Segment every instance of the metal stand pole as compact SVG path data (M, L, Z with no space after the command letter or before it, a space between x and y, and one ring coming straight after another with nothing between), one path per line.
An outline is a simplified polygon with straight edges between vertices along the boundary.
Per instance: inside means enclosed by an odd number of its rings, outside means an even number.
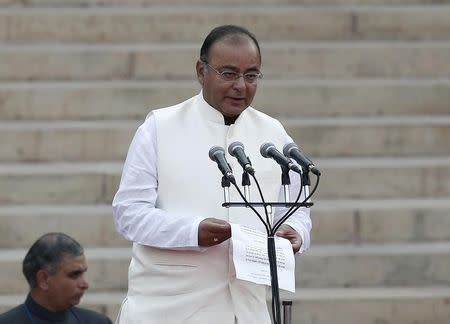
M284 301L282 302L283 306L283 324L292 324L292 301Z

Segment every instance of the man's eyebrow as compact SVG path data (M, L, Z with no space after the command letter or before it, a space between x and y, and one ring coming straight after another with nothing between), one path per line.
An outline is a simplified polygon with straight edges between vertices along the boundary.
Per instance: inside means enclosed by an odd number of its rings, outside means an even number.
M225 66L220 66L219 69L227 69L235 71L239 71L239 68L235 67L237 66L227 65L223 65ZM252 71L256 71L259 72L259 68L257 66L254 66L249 68L244 72Z
M236 66L228 65L222 65L224 66L219 66L220 69L223 69L236 70L236 71L239 70Z
M69 274L77 274L86 272L88 268L86 266L85 268L81 268L75 269L71 271L69 271Z

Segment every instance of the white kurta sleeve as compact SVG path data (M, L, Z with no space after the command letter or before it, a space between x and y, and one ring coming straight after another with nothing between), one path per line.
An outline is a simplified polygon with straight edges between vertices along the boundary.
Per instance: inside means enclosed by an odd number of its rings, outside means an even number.
M138 129L131 143L123 169L120 185L112 203L114 220L117 231L127 239L139 244L162 248L203 250L198 246L198 227L203 218L188 217L167 212L154 206L157 200L158 184L156 137L156 128L154 116L150 114L147 120Z

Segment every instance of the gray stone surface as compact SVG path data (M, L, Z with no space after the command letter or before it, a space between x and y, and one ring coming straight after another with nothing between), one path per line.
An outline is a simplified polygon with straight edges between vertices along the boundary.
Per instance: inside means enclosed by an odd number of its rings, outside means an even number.
M360 169L343 169L323 166L322 170L324 175L321 180L320 185L320 189L317 195L317 199L328 198L338 199L361 198L414 198L435 197L448 198L450 194L450 168L443 166L439 166L431 168L427 167L404 167L400 166L389 168L366 167L362 164L355 167Z
M76 46L66 46L61 49L52 45L43 45L28 47L24 46L0 47L0 76L2 81L51 80L172 80L195 80L194 66L198 56L197 44L186 44L173 45L111 46L89 47L84 45ZM422 79L450 77L450 46L449 42L395 44L383 42L344 43L338 44L321 42L317 44L313 43L283 42L261 43L263 59L262 71L267 80L276 79L290 80L316 78L337 79L353 78L362 79L376 79L383 78L404 79L415 78Z
M356 247L350 245L316 246L307 253L297 258L296 273L296 281L297 289L312 288L380 287L387 286L397 287L450 285L450 273L447 271L450 265L450 243L424 243L422 244L388 244L383 247L376 245L364 245ZM131 247L113 248L86 249L86 255L89 266L87 277L90 283L90 291L100 292L125 290L127 286L127 273L131 255ZM0 251L0 263L3 270L0 276L0 281L6 283L0 287L0 294L9 293L24 293L27 288L20 270L22 260L27 250Z
M449 112L450 92L450 82L446 80L426 80L422 81L408 80L312 80L273 81L266 79L259 85L260 89L254 101L254 106L272 116L301 118L308 117L338 117L356 116L363 117L380 116L443 115ZM168 106L176 102L181 102L199 91L199 87L196 81L159 82L124 82L52 82L14 83L0 84L0 115L2 120L78 120L133 119L141 122L151 109Z
M68 42L108 42L191 41L200 41L213 26L229 23L250 27L263 40L307 40L384 39L395 40L442 39L448 40L450 25L448 18L449 8L445 6L437 7L422 6L409 8L401 7L394 8L352 7L342 7L338 9L326 7L312 7L297 5L283 7L258 5L250 6L210 6L194 7L185 4L177 6L136 8L121 8L47 9L28 12L13 8L0 10L0 20L8 20L8 33L3 35L1 39L10 41L49 42L59 41ZM183 28L170 28L183 20Z
M121 164L114 164L112 173L110 165L100 164L88 165L86 169L84 166L60 165L56 164L52 165L46 165L41 168L31 165L8 168L4 168L0 178L2 185L0 188L0 205L15 204L46 204L107 203L111 202L114 194L117 190L120 179L120 174Z
M91 161L114 160L124 160L130 143L139 124L134 121L130 122L122 121L120 122L104 123L100 122L68 123L41 123L33 124L29 123L7 124L3 128L0 124L0 135L5 142L0 153L0 162L32 162L55 161Z
M450 241L450 201L443 199L421 199L389 200L366 200L330 201L316 200L311 212L313 221L312 240L312 245L343 243L349 244L380 243L410 243ZM116 232L113 221L112 210L109 204L103 205L30 205L26 206L14 205L0 206L0 249L15 248L28 248L39 235L51 231L61 231L74 236L84 245L89 247L100 246L129 246L129 242L125 240Z
M139 6L162 5L184 4L201 5L205 4L205 0L149 0L28 0L25 2L22 0L0 0L0 5L7 6L25 6L34 7L63 7L67 6L71 7L96 6L109 6L113 5L124 6ZM241 5L243 6L251 4L266 4L281 5L285 4L324 5L397 5L407 6L421 4L441 4L450 3L449 0L248 0L244 3L239 0L229 0L226 4ZM209 0L207 4L223 5L223 0Z
M17 248L27 248L42 234L49 232L63 232L76 238L83 246L87 247L104 246L102 247L115 246L130 246L130 242L126 241L121 235L116 232L114 225L111 206L109 205L70 205L62 206L54 205L6 206L0 207L0 221L2 225L0 228L0 249Z
M386 155L394 157L402 157L426 155L431 156L445 156L450 150L450 117L446 123L442 117L426 120L422 117L418 117L405 124L402 119L392 119L374 118L369 122L364 118L331 120L311 119L289 119L284 121L291 136L298 143L302 143L302 149L313 157L351 157L356 155L361 157ZM143 121L138 122L134 121L62 122L14 122L0 123L0 136L4 142L0 155L0 162L83 161L124 160L130 143L137 128Z
M118 187L120 179L121 163L115 163L111 166L100 163L81 164L54 164L37 167L12 168L10 167L0 168L0 181L4 184L0 188L0 204L73 204L110 203ZM425 165L412 165L407 167L397 166L367 166L361 164L362 169L354 169L352 165L327 164L324 159L322 171L325 175L320 183L320 189L317 194L317 199L371 199L396 197L401 198L427 198L435 197L445 198L450 195L450 163L444 159L445 164L431 168ZM36 173L30 172L30 168L34 168Z
M312 208L311 213L313 221L312 244L352 243L356 244L373 242L374 243L404 242L449 241L450 237L448 222L450 222L450 203L448 199L436 200L425 200L419 199L401 200L394 206L389 206L394 200L374 200L369 206L359 206L358 201L350 200L340 205L331 200L329 208L323 208L325 201L319 200L315 201L316 206Z
M260 6L248 7L218 7L212 6L192 7L188 5L175 6L128 9L119 8L83 9L55 9L37 10L30 12L24 12L18 9L5 9L0 12L0 20L8 20L8 34L3 36L1 40L35 42L39 41L48 42L60 41L65 42L153 42L157 41L166 42L175 41L194 42L198 43L211 28L217 25L231 23L251 27L256 35L261 35L261 40L306 39L347 39L352 37L351 23L351 11L332 11L321 8L310 10L295 5L287 9L270 6L266 8ZM172 28L183 20L183 28ZM268 10L271 14L267 15Z
M406 296L402 298L391 298L388 290L385 295L372 299L362 299L358 296L352 299L320 300L294 302L293 307L293 323L312 324L358 324L362 323L371 324L428 324L432 323L441 324L445 324L450 316L450 308L447 301L449 297L423 298L418 297L412 298Z

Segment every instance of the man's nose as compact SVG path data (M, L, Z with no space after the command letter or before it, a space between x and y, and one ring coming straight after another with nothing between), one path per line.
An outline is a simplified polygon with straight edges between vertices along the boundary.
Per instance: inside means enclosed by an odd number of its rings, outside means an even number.
M233 87L238 88L240 88L241 89L246 87L246 83L243 75L241 75L234 81L233 86Z
M80 285L79 283L81 289L87 290L89 287L89 285L87 281L83 276L80 280Z

